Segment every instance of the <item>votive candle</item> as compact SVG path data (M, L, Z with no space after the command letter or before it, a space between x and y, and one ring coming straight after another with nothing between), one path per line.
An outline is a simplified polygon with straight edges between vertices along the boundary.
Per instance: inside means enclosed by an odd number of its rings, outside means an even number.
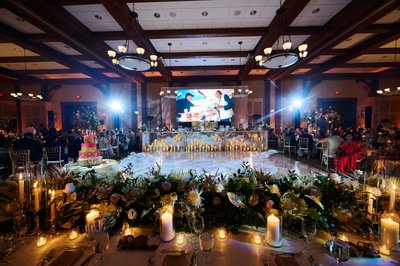
M71 230L69 234L69 239L72 240L76 239L78 236L78 231L74 229L75 230Z
M185 237L184 233L178 233L176 236L176 244L179 245L183 245L185 242Z
M46 245L47 241L47 238L43 236L42 236L38 238L36 242L37 247L41 247L45 245Z
M218 238L222 240L226 238L227 232L225 228L223 227L219 228L218 229Z
M380 245L379 248L379 252L384 255L389 256L390 256L391 252L391 249L386 245Z
M260 234L259 233L255 233L253 236L253 243L256 245L261 245L262 241L262 238Z

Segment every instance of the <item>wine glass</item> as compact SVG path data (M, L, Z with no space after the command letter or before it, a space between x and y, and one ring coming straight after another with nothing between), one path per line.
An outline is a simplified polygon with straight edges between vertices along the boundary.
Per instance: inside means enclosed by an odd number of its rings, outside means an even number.
M334 237L330 242L329 247L329 251L332 256L336 259L338 265L341 265L341 261L342 262L349 260L350 257L349 244L344 241Z
M214 239L212 231L206 230L205 231L201 233L199 237L200 243L200 247L202 251L207 252L205 253L206 257L206 264L208 264L208 253L211 252L211 251L214 246Z
M107 248L108 250L109 244L109 237L107 232L97 232L99 233L95 233L94 236L93 251L98 254L100 254L100 261L103 261L104 259L104 253Z
M310 250L309 243L310 240L315 236L316 232L317 231L315 222L312 220L303 219L301 224L301 228L303 236L306 238L307 246L307 250Z
M283 213L283 224L285 237L286 239L290 239L290 234L288 234L288 228L291 222L292 218L290 213L288 212L290 211L284 210Z
M24 237L25 235L28 231L31 226L31 219L24 214L23 213L19 213L19 214L14 215L13 228L16 233L20 238L21 242L21 245L25 244L24 243Z
M204 227L204 221L203 217L195 215L190 219L189 220L189 225L193 231L194 233L194 237L192 237L191 242L197 244L198 242L198 238L199 234L203 231Z

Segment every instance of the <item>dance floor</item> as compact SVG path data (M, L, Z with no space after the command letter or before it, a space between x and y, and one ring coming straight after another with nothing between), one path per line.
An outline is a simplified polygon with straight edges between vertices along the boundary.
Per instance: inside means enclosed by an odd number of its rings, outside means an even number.
M274 150L269 150L265 152L238 151L216 152L164 152L142 153L133 153L120 161L120 169L124 169L130 162L136 176L148 173L152 167L155 167L157 162L161 167L161 173L166 174L173 172L185 172L190 169L194 169L199 172L205 171L207 173L213 174L217 173L228 174L235 172L247 161L257 170L262 169L263 172L275 173L280 170L294 170L299 173L306 174L313 172L323 172L321 170L303 163L296 161L296 157L289 158Z

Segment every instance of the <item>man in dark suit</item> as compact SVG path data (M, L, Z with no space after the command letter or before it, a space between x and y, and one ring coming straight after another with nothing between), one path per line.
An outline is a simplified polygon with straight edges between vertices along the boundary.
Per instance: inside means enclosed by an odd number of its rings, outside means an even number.
M23 138L18 139L14 142L13 146L13 150L29 150L30 152L30 161L34 162L38 162L42 161L43 155L43 149L42 145L39 141L34 138L36 131L33 127L29 127L23 130Z
M186 93L185 96L185 98L181 99L179 99L176 103L176 111L179 118L181 113L185 113L185 108L186 110L186 112L190 112L190 108L195 105L192 102L192 98L194 95L190 93Z
M71 142L70 140L70 145L68 151L68 156L69 158L73 158L76 161L79 157L79 152L81 149L82 140L79 134L76 129L75 129L71 131L70 136Z

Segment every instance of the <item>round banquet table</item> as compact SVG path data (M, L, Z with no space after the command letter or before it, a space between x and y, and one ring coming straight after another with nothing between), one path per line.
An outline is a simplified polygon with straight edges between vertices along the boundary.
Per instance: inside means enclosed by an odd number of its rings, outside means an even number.
M85 167L81 166L80 167L78 163L74 163L71 167L71 170L74 172L84 173L91 170L94 170L97 175L101 177L114 177L115 175L119 170L119 166L117 161L116 160L108 159L103 159L101 164L90 167Z
M204 253L200 250L197 259L197 265L217 265L236 266L250 265L255 266L276 265L274 258L276 255L288 252L304 251L301 255L295 258L299 265L311 265L308 259L310 253L320 265L335 265L335 259L329 255L329 253L324 246L325 240L330 237L327 233L319 231L313 241L310 242L310 250L306 250L306 244L304 240L292 235L289 239L284 239L282 248L272 248L266 245L256 246L251 242L252 231L244 231L236 235L229 233L227 239L223 240L219 240L216 236L216 231L214 231L214 247L208 257L208 263L206 263ZM37 265L40 261L51 249L55 249L54 257L45 265L52 265L52 261L56 260L58 256L64 252L66 247L76 246L76 249L68 250L71 252L81 252L80 256L74 264L62 263L56 266L73 265L81 265L83 261L93 253L91 247L93 242L86 239L86 234L80 234L76 240L69 240L67 233L62 233L48 238L47 244L42 247L36 247L36 238L29 238L25 240L25 245L19 248L8 257L8 265ZM188 263L184 265L190 265L190 260L195 246L188 241L180 246L176 245L175 240L166 243L162 242L158 248L154 251L132 250L119 250L117 247L118 241L121 235L115 235L110 240L110 244L109 248L104 255L104 261L100 262L98 254L88 265L111 265L162 266L166 255L162 250L187 250L186 258ZM400 265L400 251L392 252L390 257L382 255L381 258L352 258L343 265ZM148 234L152 230L139 229L135 231L139 234ZM348 235L347 237L355 242L359 236L356 235Z

